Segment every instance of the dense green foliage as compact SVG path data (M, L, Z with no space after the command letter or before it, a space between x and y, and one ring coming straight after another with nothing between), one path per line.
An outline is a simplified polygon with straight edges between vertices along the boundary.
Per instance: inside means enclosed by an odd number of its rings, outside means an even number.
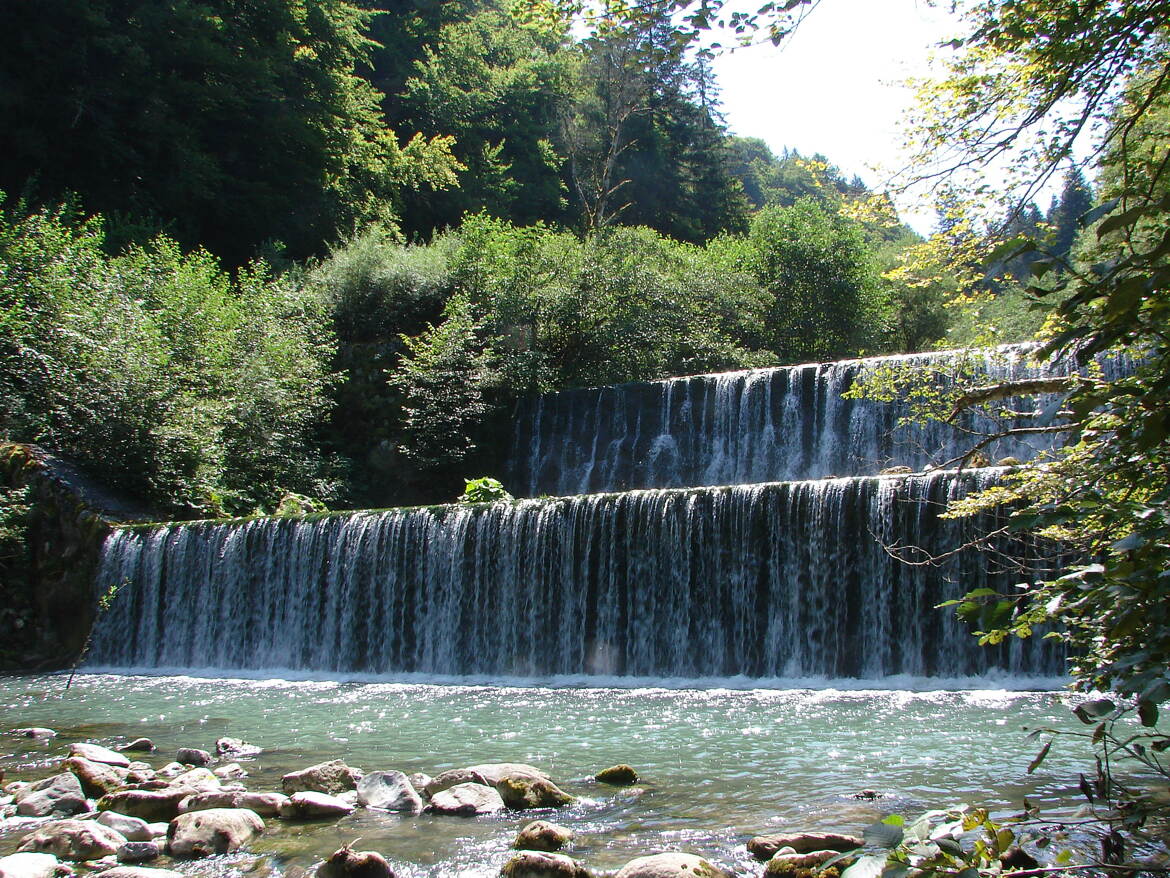
M286 279L274 279L261 263L242 269L233 281L206 252L184 253L165 236L116 257L105 256L99 222L73 220L63 212L15 210L0 214L0 418L5 434L68 453L99 475L173 510L217 514L228 510L245 511L275 501L286 487L329 494L311 440L327 406L329 337L322 309Z

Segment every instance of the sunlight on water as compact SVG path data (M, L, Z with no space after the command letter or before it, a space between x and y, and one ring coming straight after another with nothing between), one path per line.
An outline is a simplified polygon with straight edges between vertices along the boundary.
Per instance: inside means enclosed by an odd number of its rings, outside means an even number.
M573 854L594 869L614 869L635 856L668 848L700 853L740 874L759 874L743 845L752 834L789 829L835 829L855 832L888 813L912 814L961 802L1013 810L1026 797L1053 810L1069 807L1077 793L1070 782L1084 768L1084 753L1061 741L1040 771L1029 777L1025 769L1037 746L1025 740L1024 727L1074 726L1067 693L976 690L775 689L715 686L700 689L655 687L600 688L319 680L249 679L81 675L66 692L64 676L0 679L0 702L7 727L46 725L62 733L49 743L4 737L0 761L9 779L45 776L76 739L115 743L146 734L160 747L148 761L162 765L181 745L211 749L219 736L240 737L266 749L247 764L249 789L278 790L282 773L336 757L366 771L390 769L435 774L448 768L495 761L529 762L544 769L579 802L554 816L579 834ZM225 874L251 868L258 852L276 872L308 867L346 841L361 837L361 848L382 851L402 876L495 875L508 856L511 839L533 815L473 819L395 816L360 810L339 822L292 824L269 821L269 832L250 854L216 861ZM631 762L643 777L638 787L624 789L595 784L591 775L615 762ZM14 850L20 834L0 835L0 855ZM884 796L874 802L852 798L860 789L878 789Z

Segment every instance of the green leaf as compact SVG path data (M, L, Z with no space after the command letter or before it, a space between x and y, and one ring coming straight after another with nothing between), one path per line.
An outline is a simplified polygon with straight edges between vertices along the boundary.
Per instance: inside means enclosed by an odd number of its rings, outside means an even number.
M1083 724L1092 725L1100 719L1113 713L1116 707L1113 701L1106 699L1099 699L1082 703L1072 710L1074 714Z
M886 818L886 821L879 822L872 824L863 831L863 838L867 844L890 849L897 847L903 841L904 833L902 825L894 825L889 822L891 818Z
M862 857L842 872L841 878L880 878L885 870L887 861L886 856L877 856L870 855Z
M1155 703L1148 701L1140 701L1138 705L1138 713L1141 724L1145 727L1152 727L1157 724L1159 713L1158 707Z

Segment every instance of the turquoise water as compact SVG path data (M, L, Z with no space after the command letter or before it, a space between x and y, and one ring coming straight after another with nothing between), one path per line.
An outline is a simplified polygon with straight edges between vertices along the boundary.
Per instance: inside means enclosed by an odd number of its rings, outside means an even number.
M1068 693L980 689L924 691L832 688L769 689L718 687L593 688L310 680L248 680L79 674L67 692L64 676L0 678L0 729L40 725L58 729L60 737L45 743L0 737L0 764L9 780L45 776L73 740L116 744L146 734L160 749L146 760L161 767L181 745L213 750L215 738L228 734L265 747L265 753L247 763L249 789L278 790L282 773L336 757L366 771L392 769L433 774L449 768L490 761L528 762L544 769L579 802L554 816L579 834L574 854L592 869L612 869L639 855L666 849L692 850L744 876L760 873L743 846L749 836L770 831L830 829L854 831L883 816L967 803L1005 811L1019 808L1025 796L1054 813L1076 806L1076 773L1086 770L1089 755L1070 739L1060 739L1039 772L1025 772L1040 744L1026 740L1025 727L1077 727ZM296 874L356 837L360 848L380 850L403 876L485 876L497 874L516 831L535 815L480 818L403 817L360 811L336 823L290 825L269 820L269 831L249 854L181 867L191 873ZM596 785L588 778L616 761L632 763L643 778L636 788L620 789ZM0 831L0 855L13 851L21 833ZM852 797L863 788L883 793L875 802Z

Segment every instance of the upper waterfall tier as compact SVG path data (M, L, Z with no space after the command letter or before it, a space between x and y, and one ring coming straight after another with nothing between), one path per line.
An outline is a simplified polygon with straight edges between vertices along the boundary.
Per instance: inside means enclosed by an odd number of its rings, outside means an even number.
M697 376L547 394L524 401L517 408L507 475L508 488L518 496L563 495L648 488L741 484L876 473L891 465L905 465L915 471L949 460L971 446L971 434L943 424L899 425L907 406L841 398L861 374L882 368L910 367L945 383L958 372L1000 381L1069 373L1068 361L1039 366L1029 360L1027 346L1010 346L990 351L957 351L884 357ZM993 461L1006 456L1027 460L1052 441L1048 436L999 440L985 450ZM993 430L996 425L968 415L957 426L976 433ZM1028 424L1046 423L1052 414L1046 412Z
M948 500L989 483L999 471L987 470L614 494L333 515L309 519L277 518L126 529L111 536L105 546L97 593L118 587L111 609L98 620L90 662L122 668L308 669L313 671L458 675L624 675L685 678L926 675L950 677L981 673L995 667L1022 674L1058 674L1063 666L1056 645L1039 637L986 649L938 603L980 586L1009 591L1017 574L990 571L976 556L957 555L943 567L905 565L890 558L885 546L898 543L937 553L956 547L972 527L992 529L993 521L949 522L936 517Z

